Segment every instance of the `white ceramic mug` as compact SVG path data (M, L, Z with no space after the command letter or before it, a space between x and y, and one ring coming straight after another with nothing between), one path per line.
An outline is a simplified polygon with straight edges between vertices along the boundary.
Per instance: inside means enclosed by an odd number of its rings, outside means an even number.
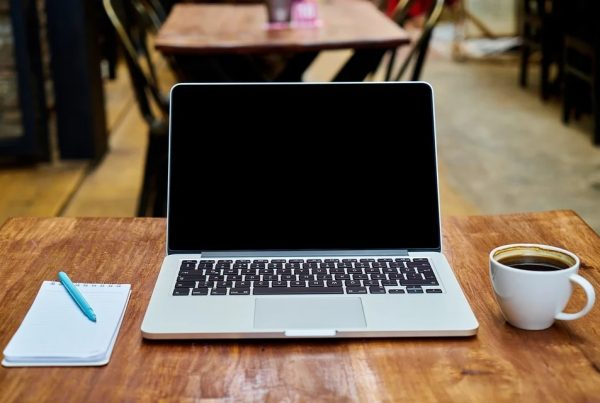
M491 251L489 256L490 264L490 275L496 299L506 320L515 327L530 330L540 330L548 328L557 320L574 320L582 317L590 311L595 301L595 293L591 284L577 273L580 266L580 260L576 255L566 250L546 245L530 244L512 244L498 247ZM551 259L562 262L561 269L549 271L535 271L512 267L504 263L517 260L524 257L534 260L539 256L543 259ZM584 308L576 313L568 313L562 312L571 297L572 291L572 282L582 287L587 297L587 302Z

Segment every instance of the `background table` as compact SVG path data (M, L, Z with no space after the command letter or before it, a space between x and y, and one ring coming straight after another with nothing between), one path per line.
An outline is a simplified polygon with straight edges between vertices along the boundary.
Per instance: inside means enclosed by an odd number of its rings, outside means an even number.
M165 221L161 219L124 218L16 218L5 223L0 232L0 348L4 348L24 317L43 280L55 279L58 269L64 269L77 282L132 283L132 295L110 363L104 367L66 368L0 368L0 401L90 401L218 398L236 400L352 400L483 401L491 398L499 400L591 400L600 397L600 310L597 305L583 320L558 323L548 330L535 332L518 330L505 323L495 302L488 278L488 252L497 245L516 242L537 242L551 244L574 251L582 260L581 273L600 291L600 238L571 210L540 213L450 218L443 221L445 251L480 323L479 335L470 338L238 341L147 341L142 339L140 328L165 249ZM577 291L571 308L583 305L583 293Z
M210 60L204 64L211 63L216 59L207 59L207 55L221 61L228 57L244 57L269 54L293 55L286 68L278 77L279 81L296 81L301 79L301 75L321 50L354 49L354 55L338 74L333 81L361 81L367 73L376 68L385 51L394 49L410 42L408 34L382 13L368 0L328 0L319 4L319 14L322 26L310 28L295 28L272 30L267 29L266 8L263 4L234 5L230 4L179 4L175 6L156 36L155 47L165 55L174 58L182 76L194 76L193 67L199 68L198 60Z

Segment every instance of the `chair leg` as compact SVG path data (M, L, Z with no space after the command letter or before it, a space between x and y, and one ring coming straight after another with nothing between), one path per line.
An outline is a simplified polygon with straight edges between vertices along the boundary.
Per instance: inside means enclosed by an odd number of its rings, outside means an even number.
M153 204L155 189L154 190L155 174L156 170L155 163L157 155L156 142L150 134L148 141L148 144L146 154L142 187L140 197L138 204L137 215L142 217L149 216L150 208Z
M571 88L572 84L572 79L567 71L564 75L563 103L562 114L562 119L564 124L568 124L570 120L571 100L573 89Z
M427 53L432 31L429 31L422 40L415 64L414 69L413 67L412 81L418 81L420 77L421 72Z
M594 51L594 54L592 64L591 95L591 108L593 124L593 141L595 145L600 145L600 62L598 59L597 47Z
M520 87L527 87L527 74L528 64L530 53L530 48L525 39L521 49L520 68Z
M390 57L386 70L385 79L385 81L389 81L391 80L391 76L397 54L397 49L393 49L393 50L387 53L391 56Z
M540 65L541 73L541 96L543 100L548 100L550 93L550 64L551 60L550 55L551 50L549 45L544 43L545 40L542 36L542 50L541 67Z

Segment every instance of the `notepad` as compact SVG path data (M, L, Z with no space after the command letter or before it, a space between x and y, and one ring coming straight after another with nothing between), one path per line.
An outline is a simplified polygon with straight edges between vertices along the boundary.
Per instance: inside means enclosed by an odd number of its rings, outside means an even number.
M76 283L77 287L97 315L97 322L92 322L86 317L64 288L60 282L44 281L32 305L20 326L5 349L2 365L7 366L93 366L105 365L109 362L129 298L131 288L129 284L94 284Z

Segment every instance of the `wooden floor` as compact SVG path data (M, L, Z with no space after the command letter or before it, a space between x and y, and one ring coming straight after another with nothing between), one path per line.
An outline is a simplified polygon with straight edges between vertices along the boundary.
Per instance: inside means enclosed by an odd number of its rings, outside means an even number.
M137 109L128 79L127 71L121 65L115 81L106 81L105 90L108 125L110 133L110 150L104 159L95 167L84 161L57 162L29 167L10 168L0 167L0 224L12 216L134 216L141 183L143 162L146 144L147 126ZM477 213L477 209L467 202L448 185L444 177L444 167L440 167L440 189L443 215L463 215ZM339 59L339 55L335 54L322 60L308 73L313 75L315 81L319 81L319 71ZM169 84L172 79L167 73L163 84Z

